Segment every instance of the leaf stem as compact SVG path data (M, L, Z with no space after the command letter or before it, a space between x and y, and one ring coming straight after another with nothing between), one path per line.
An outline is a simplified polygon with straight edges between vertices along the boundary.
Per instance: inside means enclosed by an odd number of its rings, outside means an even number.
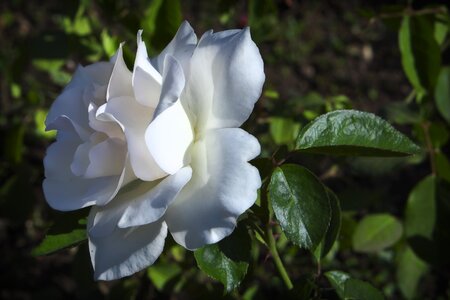
M436 173L436 153L432 143L429 130L430 124L429 122L425 122L421 124L423 129L426 143L429 155L431 172L434 176Z
M276 242L274 238L272 228L270 224L267 224L266 231L266 235L269 248L269 250L273 258L276 267L278 271L286 286L289 290L293 288L293 285L291 280L290 279L278 253L277 247L276 246Z

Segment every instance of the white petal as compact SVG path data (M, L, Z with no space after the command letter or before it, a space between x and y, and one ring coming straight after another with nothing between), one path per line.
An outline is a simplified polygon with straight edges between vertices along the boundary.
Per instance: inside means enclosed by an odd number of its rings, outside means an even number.
M123 58L122 43L117 52L117 58L108 84L107 93L106 97L108 100L112 98L124 96L128 96L133 97L134 95L132 87L132 74L127 67Z
M116 176L110 176L92 179L86 179L74 175L71 171L71 164L77 148L81 142L74 128L70 126L70 121L66 118L59 119L68 124L64 129L58 131L57 141L50 146L44 159L45 174L46 178L43 183L43 190L47 201L52 208L59 210L66 211L78 209L96 204L104 204L111 200L115 195L125 176L124 172Z
M127 206L118 224L119 227L123 228L147 224L155 221L162 217L166 210L181 190L191 178L192 174L192 169L189 167L185 167L177 172L176 174L168 176L165 178L152 189L144 190L144 193L133 199Z
M90 103L89 108L88 106L89 112L89 123L90 127L96 131L104 133L110 137L115 138L122 139L124 136L123 130L113 117L109 115L109 118L105 118L104 114L104 110L107 104L103 104L99 109L94 103Z
M191 56L197 42L197 37L189 23L185 20L180 26L175 36L172 40L160 54L156 57L150 60L161 75L163 73L165 56L170 55L174 56L181 64L187 75L189 67L189 60Z
M102 237L89 237L89 245L92 264L94 268L94 278L97 280L112 280L131 275L153 264L162 252L167 232L167 225L162 221L158 221L144 226L134 227L124 229L116 228L112 234ZM89 230L90 224L87 225Z
M203 35L191 58L190 75L186 88L186 93L189 109L198 117L196 125L200 131L213 128L239 127L249 116L253 109L255 103L260 96L265 78L262 58L257 47L252 40L248 29L225 31L216 33L208 32Z
M123 172L127 151L125 142L119 139L113 139L109 138L93 146L89 151L89 164L84 174L85 178L93 178L107 176L118 176Z
M138 31L137 41L138 47L135 60L132 80L135 98L140 104L155 108L158 104L159 98L161 91L162 78L161 75L151 64L147 54L147 50L145 44L142 40L141 33L142 35L142 30Z
M90 135L87 133L91 130L88 125L88 113L87 106L85 106L83 99L84 87L73 87L71 88L66 88L57 98L52 105L50 109L45 122L46 126L46 130L60 129L56 126L55 122L59 117L64 116L71 120L71 122L75 124L78 134L83 136ZM74 76L77 76L78 71Z
M150 153L145 140L145 131L148 126L149 125L153 115L153 109L139 104L131 97L110 98L107 104L105 110L106 113L110 114L122 124L126 138L132 167L137 177L143 180L150 181L163 177L168 174L161 170Z
M165 61L164 71L163 78L163 84L162 88L159 102L154 114L153 118L156 118L158 115L171 106L179 99L182 92L185 86L185 78L182 67L178 61L171 55L167 55Z
M195 249L219 241L228 235L235 229L237 217L254 204L257 197L257 190L262 183L257 169L246 162L260 154L260 147L258 141L252 136L241 129L235 128L209 130L202 141L197 141L192 148L192 160L193 176L191 180L184 188L167 210L165 217L172 235L176 242L189 249Z
M113 63L109 62L98 62L84 67L84 70L95 84L102 86L108 84L114 65Z
M190 121L180 101L178 101L156 117L151 123L145 133L145 140L148 148L151 154L160 168L169 174L174 174L185 165L189 158L187 154L187 150L193 141L193 131L191 127Z

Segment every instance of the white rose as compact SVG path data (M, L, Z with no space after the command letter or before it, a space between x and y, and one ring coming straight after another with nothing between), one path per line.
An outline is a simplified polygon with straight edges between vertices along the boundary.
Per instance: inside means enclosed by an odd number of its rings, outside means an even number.
M72 179L90 181L105 178L116 183L116 189L107 196L92 183L93 194L103 200L87 199L79 193L70 200L63 199L61 204L46 191L46 196L50 204L57 209L70 210L94 204L88 219L89 245L96 279L111 280L130 275L152 264L162 252L167 231L171 233L175 241L188 249L195 249L221 240L233 231L238 217L254 204L261 181L258 171L247 162L261 153L259 143L253 136L238 128L249 116L260 95L264 81L263 61L256 46L251 39L248 29L205 33L199 41L189 24L185 22L181 26L173 40L159 56L153 59L148 58L145 46L138 32L138 48L132 73L127 69L119 49L105 94L106 104L96 102L89 107L90 116L103 125L113 125L120 129L105 140L117 142L117 157L98 157L91 154L87 163L83 159L78 165L77 154L66 158L60 172L69 173L70 181L59 180L54 188L62 190L62 194L71 192ZM80 138L84 143L73 143L65 148L86 148L90 154L98 141L94 138ZM61 154L53 154L50 147L45 163L47 171L52 160L57 160ZM58 180L58 169L46 173L46 182ZM83 116L68 116L68 120L86 122L88 113L86 108ZM109 131L91 125L89 129L91 135ZM91 166L99 169L97 177L85 175ZM59 128L58 141L53 146L67 144L60 133L65 129ZM74 102L81 102L82 98L71 97ZM105 86L93 84L100 91ZM83 115L83 109L76 111Z

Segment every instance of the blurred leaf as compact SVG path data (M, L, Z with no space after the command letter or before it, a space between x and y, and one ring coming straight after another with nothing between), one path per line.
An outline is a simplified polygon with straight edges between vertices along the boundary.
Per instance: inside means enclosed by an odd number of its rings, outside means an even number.
M435 154L436 167L437 175L450 182L450 163L446 156L443 153L439 152Z
M270 123L270 133L273 139L277 145L289 145L293 143L300 129L300 123L295 122L291 119L279 117L272 117L269 119Z
M444 181L433 175L430 175L421 181L412 191L409 196L405 214L405 227L409 245L418 257L432 264L439 265L450 262L450 258L447 253L450 253L450 231L447 230L450 228L450 183Z
M308 249L314 249L323 239L327 231L330 222L331 216L330 200L324 187L317 177L305 168L297 165L291 165L287 164L277 168L273 173L269 186L269 194L274 213L284 232L291 242L299 246Z
M144 34L150 35L151 39L150 47L153 47L157 51L161 51L171 40L176 33L182 21L182 14L180 2L179 0L153 0L145 12L142 24L141 25L144 30Z
M437 109L447 122L450 124L450 67L447 66L442 68L439 75L436 86L435 93L435 100Z
M408 103L402 102L394 102L388 104L386 108L387 112L387 117L389 121L402 125L407 124L412 124L417 123L420 119L420 113L412 109Z
M73 231L66 233L54 235L47 235L40 245L33 250L32 253L35 256L48 255L63 249L75 246L85 241L87 237L85 229L74 229Z
M104 29L101 34L101 38L103 49L106 54L108 57L112 57L114 55L118 48L119 43L116 37L113 37L109 35L106 29Z
M6 133L5 142L3 146L5 153L6 159L12 163L17 164L22 161L22 157L24 150L24 142L25 128L25 124L17 124Z
M385 299L382 293L377 289L370 284L361 280L351 278L346 280L344 286L344 299L351 299L372 300L380 300Z
M432 144L434 148L439 148L443 146L448 142L449 138L449 133L444 123L440 122L435 122L431 123L424 123L416 124L415 130L417 139L423 143L423 144L427 144L427 140L426 134L428 135Z
M220 242L215 244L207 245L195 251L194 254L198 267L209 276L221 282L224 286L226 292L230 292L237 288L246 275L250 260L251 239L245 228L237 227L231 236L229 236Z
M46 138L51 139L55 138L56 134L56 130L46 131L45 128L45 120L48 113L49 112L42 109L38 109L35 113L35 122L36 130L37 134Z
M44 239L37 247L32 250L32 255L38 256L51 254L60 250L75 246L87 240L86 225L86 209L85 209L69 213L65 212L60 217L56 219L54 223L48 231Z
M351 277L348 274L340 271L329 271L325 273L325 276L333 287L340 298L342 299L344 298L344 294L345 282Z
M331 220L324 238L320 243L316 249L314 250L314 254L317 260L320 260L326 256L329 252L333 246L339 234L341 223L341 211L340 207L339 200L335 194L329 189L327 189L327 192L331 207Z
M405 233L407 237L418 235L431 238L436 217L435 196L436 190L435 192L436 178L433 176L428 176L417 184L411 191L407 202L405 214Z
M445 40L446 37L449 29L450 24L449 23L449 18L447 14L437 14L435 19L434 26L434 36L436 40L439 45L442 45Z
M171 263L160 262L151 266L147 269L147 273L152 282L159 291L163 290L165 284L175 277L181 273L182 269L178 264Z
M296 140L296 150L303 152L336 155L377 156L404 156L419 153L420 149L414 143L384 120L370 113L351 110L341 110L328 113L317 118L302 129Z
M399 33L399 45L402 58L402 65L407 77L417 93L419 100L426 94L433 93L441 63L440 48L434 37L434 31L432 19L426 16L404 16Z
M401 238L403 230L402 225L395 217L387 214L372 214L374 215L369 215L363 218L358 224L353 235L353 247L356 251L363 252L377 252L393 245Z
M428 268L426 264L415 255L413 251L408 247L406 247L400 252L397 264L396 278L401 292L406 299L413 299L418 296L416 293L418 284L420 279L427 270Z

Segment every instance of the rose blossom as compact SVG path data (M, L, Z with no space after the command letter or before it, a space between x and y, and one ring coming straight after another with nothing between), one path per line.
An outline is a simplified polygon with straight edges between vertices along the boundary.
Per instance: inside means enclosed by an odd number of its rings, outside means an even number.
M121 46L111 63L101 63L79 68L72 81L51 107L47 121L48 129L58 129L57 140L49 149L44 162L46 170L44 189L47 200L52 207L62 210L71 210L93 205L88 220L89 246L96 279L111 280L130 275L154 263L163 250L165 238L168 230L176 242L188 249L195 249L221 240L234 230L237 218L255 202L261 181L258 171L247 162L261 153L259 143L254 137L238 127L247 119L260 95L264 79L263 62L257 47L251 39L249 29L205 33L199 41L188 23L184 22L171 42L157 58L149 59L139 31L137 52L132 73L123 61Z

